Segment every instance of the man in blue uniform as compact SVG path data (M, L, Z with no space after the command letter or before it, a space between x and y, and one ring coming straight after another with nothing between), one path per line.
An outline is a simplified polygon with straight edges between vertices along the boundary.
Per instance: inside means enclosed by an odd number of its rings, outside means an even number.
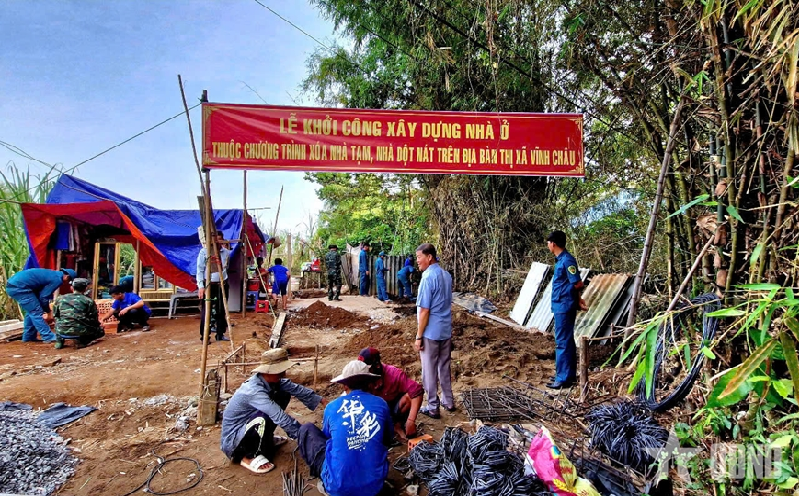
M400 287L399 296L411 299L413 298L412 289L410 278L414 268L412 264L408 265L406 260L406 265L401 269L397 272L397 277Z
M386 285L385 274L389 269L385 268L384 260L386 256L385 252L381 250L375 264L375 270L378 298L381 302L389 302Z
M370 274L369 267L369 258L368 253L370 249L370 242L364 242L361 247L361 251L359 255L360 292L360 296L369 296L370 281L369 278Z
M566 236L563 231L555 230L547 237L547 246L556 258L552 283L552 289L551 308L554 315L554 322L556 349L556 374L554 380L546 386L552 389L559 389L573 385L576 378L576 346L574 338L574 326L577 312L581 304L580 293L584 287L575 258L565 249L566 241Z
M50 302L54 293L62 285L72 280L77 276L73 269L63 269L59 271L39 268L22 270L13 275L7 282L6 293L12 298L17 301L26 314L24 321L24 328L22 341L37 341L37 331L44 342L54 342L56 337L44 319L44 313L50 313Z

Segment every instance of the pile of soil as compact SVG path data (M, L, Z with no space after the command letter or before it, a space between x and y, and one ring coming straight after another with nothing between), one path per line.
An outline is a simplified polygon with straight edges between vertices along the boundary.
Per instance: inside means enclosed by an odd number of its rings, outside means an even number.
M318 301L294 314L290 314L290 322L294 325L312 328L329 328L342 329L347 328L360 327L366 322L366 318L348 311L342 308L329 306L321 301Z
M503 383L502 375L507 375L516 379L538 384L544 383L551 379L554 366L554 336L522 332L481 319L466 312L454 311L453 316L453 356L452 369L456 380L463 379L467 385L487 385L486 380ZM356 356L362 348L371 346L379 349L383 362L404 368L411 376L420 374L419 355L413 350L416 328L415 319L403 319L398 324L381 326L366 330L352 337L342 348L345 355Z

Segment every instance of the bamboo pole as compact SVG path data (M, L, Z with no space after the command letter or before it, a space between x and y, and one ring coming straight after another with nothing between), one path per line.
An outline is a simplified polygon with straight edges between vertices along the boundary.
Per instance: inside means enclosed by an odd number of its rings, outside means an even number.
M633 325L634 325L643 282L654 241L655 231L656 226L663 194L665 179L670 163L673 150L676 144L676 135L679 128L681 114L684 102L681 97L673 118L657 184L657 190L652 209L649 225L647 230L645 243L638 271L635 276L633 293L627 323L626 337L631 334Z
M187 120L190 139L193 155L201 185L202 194L205 199L204 203L203 214L206 242L207 247L212 238L212 226L214 226L211 204L210 189L210 175L209 171L205 170L205 181L203 181L203 173L200 164L197 152L186 98L181 76L178 74L178 81L185 113ZM208 341L210 330L210 299L204 297L205 315L203 333L203 343L201 356L200 379L200 384L198 400L202 399L206 386L205 381L206 377L208 345ZM206 265L206 281L210 282L211 262L210 252L207 252L208 256L208 261ZM203 103L208 103L207 91L203 90L201 101ZM198 420L200 411L198 408Z
M241 310L242 317L246 316L247 280L247 246L242 242L242 287ZM247 230L247 220L248 216L247 207L247 172L246 169L243 173L243 219L241 240L248 239Z
M586 336L581 336L580 340L579 357L579 372L580 394L580 403L585 403L588 398L588 365L589 357L588 350L589 342Z

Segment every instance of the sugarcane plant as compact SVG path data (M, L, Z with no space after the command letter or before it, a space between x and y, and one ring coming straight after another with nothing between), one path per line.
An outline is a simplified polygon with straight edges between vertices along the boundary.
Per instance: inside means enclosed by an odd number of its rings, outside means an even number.
M29 255L29 251L26 233L20 208L20 203L44 203L60 174L59 170L52 168L46 173L38 175L32 174L30 170L20 170L13 162L9 162L5 172L0 171L0 232L3 236L2 248L0 248L0 320L16 319L21 317L21 312L16 302L9 298L5 292L6 281L14 274L23 268Z

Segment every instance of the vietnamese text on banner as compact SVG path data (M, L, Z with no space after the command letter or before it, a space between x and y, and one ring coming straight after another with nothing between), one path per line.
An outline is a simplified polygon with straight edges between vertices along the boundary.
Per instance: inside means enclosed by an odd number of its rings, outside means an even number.
M340 172L481 174L564 176L580 177L584 175L582 132L583 118L578 114L495 113L340 109L228 104L203 104L203 164L206 168Z

